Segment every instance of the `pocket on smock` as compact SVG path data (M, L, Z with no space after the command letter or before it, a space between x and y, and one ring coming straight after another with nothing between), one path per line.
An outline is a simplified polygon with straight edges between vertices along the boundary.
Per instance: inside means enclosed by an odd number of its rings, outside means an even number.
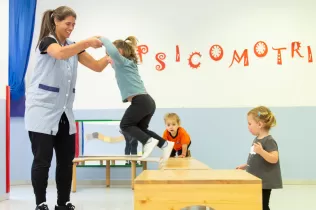
M40 83L38 86L38 88L36 96L36 100L40 103L45 107L51 108L55 107L58 101L57 99L59 94L60 88L58 87L47 85Z

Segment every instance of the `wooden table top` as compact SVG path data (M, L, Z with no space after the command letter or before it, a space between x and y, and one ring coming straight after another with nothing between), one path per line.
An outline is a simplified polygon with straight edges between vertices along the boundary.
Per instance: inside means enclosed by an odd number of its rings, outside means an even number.
M188 169L193 170L204 170L211 169L210 167L203 163L195 159L190 157L191 158L169 158L167 162L160 168L163 170L184 170Z
M139 158L142 156L122 155L111 155L107 156L86 156L75 158L74 157L73 163L76 163L88 161L94 161L111 160L116 160L118 161L123 160L140 161L155 162L159 162L160 160L160 158L158 157L149 157L143 160L139 160Z
M141 173L135 180L135 184L260 184L261 180L245 171L233 169L234 170L146 170Z

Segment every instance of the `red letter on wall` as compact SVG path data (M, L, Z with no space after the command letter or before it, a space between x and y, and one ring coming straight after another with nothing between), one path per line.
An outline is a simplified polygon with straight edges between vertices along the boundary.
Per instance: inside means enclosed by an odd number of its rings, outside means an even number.
M288 48L271 48L274 50L278 50L277 60L277 64L279 65L282 65L282 59L281 50L285 50Z
M220 45L215 45L211 46L211 47L209 51L210 58L215 61L218 61L222 59L224 54L223 49Z
M179 47L180 46L176 45L176 62L180 62L180 52Z
M301 47L301 43L299 42L292 42L291 46L291 50L292 54L291 52L292 58L294 57L294 52L295 52L301 57L303 57L300 53L299 51Z
M163 61L166 57L166 54L164 53L157 53L155 59L156 57L156 60L161 64L156 65L156 70L160 71L164 70L166 65L165 64Z
M141 64L143 61L143 57L142 56L143 54L147 54L148 52L148 46L146 45L140 45L139 47L138 45L138 51L137 49L138 53L138 54L140 61Z
M195 69L199 68L201 63L199 62L196 64L193 63L192 60L195 55L199 56L201 59L201 55L200 52L193 52L189 57L188 61L189 65L191 68Z
M310 46L306 47L308 48L308 62L311 63L313 62L312 54L311 47Z
M254 53L257 57L261 58L266 56L268 52L268 47L266 43L262 41L258 41L254 46Z
M244 66L249 66L248 55L248 51L249 50L245 49L241 57L240 57L235 49L233 57L232 62L229 67L233 66L232 65L235 60L236 60L239 64L241 60L244 59Z

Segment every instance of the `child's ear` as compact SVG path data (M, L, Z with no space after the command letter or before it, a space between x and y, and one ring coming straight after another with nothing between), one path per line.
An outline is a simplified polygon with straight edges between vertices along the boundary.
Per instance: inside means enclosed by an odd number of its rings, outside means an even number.
M265 125L260 121L258 122L259 128L261 128Z
M118 49L121 55L123 55L123 50L120 48Z

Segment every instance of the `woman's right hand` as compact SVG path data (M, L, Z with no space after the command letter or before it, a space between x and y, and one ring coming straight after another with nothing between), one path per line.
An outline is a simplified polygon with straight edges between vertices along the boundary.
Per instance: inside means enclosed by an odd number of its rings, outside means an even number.
M94 49L102 47L102 43L98 37L96 36L94 37L92 37L88 39L88 42L90 46L91 47L96 48Z
M244 165L237 166L236 169L243 170L245 170L247 166L247 164L242 164Z

